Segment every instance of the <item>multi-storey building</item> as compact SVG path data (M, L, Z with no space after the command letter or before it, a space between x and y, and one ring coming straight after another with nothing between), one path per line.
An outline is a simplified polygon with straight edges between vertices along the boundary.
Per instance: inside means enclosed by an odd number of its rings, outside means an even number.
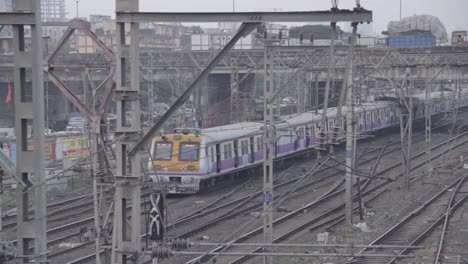
M41 0L41 4L42 20L47 22L56 21L66 21L66 17L65 0Z
M8 12L12 11L12 0L0 0L0 12Z

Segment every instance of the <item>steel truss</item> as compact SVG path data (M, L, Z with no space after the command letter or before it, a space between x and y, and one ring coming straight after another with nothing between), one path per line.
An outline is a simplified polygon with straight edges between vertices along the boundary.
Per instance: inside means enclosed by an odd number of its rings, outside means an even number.
M432 67L446 65L453 67L468 66L468 47L442 47L420 48L408 48L394 49L358 47L355 48L354 54L356 66L372 70L377 64L381 69L396 67L412 67L431 64ZM278 63L279 69L292 68L297 68L307 63L316 70L328 71L329 65L329 57L330 51L329 47L315 46L275 46L274 51L280 59ZM159 52L154 56L151 67L156 70L164 71L165 70L204 69L209 62L219 51L167 51ZM230 73L233 60L234 60L241 73L251 68L258 68L263 58L263 49L254 49L250 50L231 50L216 66L214 73ZM346 66L347 46L336 46L334 53L335 63L335 68L343 70ZM143 53L142 66L144 69L150 66L145 53Z
M103 123L108 107L113 89L115 86L114 77L116 69L116 61L114 52L103 43L91 29L91 23L80 19L75 19L68 22L68 27L56 46L46 60L47 66L45 69L49 78L62 93L81 113L85 114L90 121L90 129L91 127L90 140L91 144L90 151L92 158L92 171L94 198L95 221L94 225L96 237L95 238L96 252L100 252L104 238L101 230L108 226L104 219L107 210L104 198L105 190L110 189L114 180L110 178L108 169L109 160L107 160L106 150L104 136L105 136ZM91 63L82 64L78 63L69 63L60 61L59 54L67 42L78 29L93 41L104 56L106 60L98 60L98 53ZM61 80L55 70L70 69L83 71L84 85L84 96L83 100L79 98L65 82ZM107 70L109 72L102 83L96 87L92 78L89 72L90 68L94 70ZM87 101L87 90L88 82L91 86L92 90L92 102L91 107ZM104 86L104 91L101 99L99 105L97 105L97 90ZM101 259L100 254L96 254L96 263L101 264ZM106 259L109 254L104 254Z
M117 62L118 66L117 72L118 76L117 91L132 93L118 102L118 114L117 135L126 138L117 144L117 169L116 178L118 175L116 200L115 219L116 223L113 248L120 252L117 257L119 263L127 263L127 252L132 252L135 262L137 262L141 251L139 237L140 203L136 196L140 194L139 179L140 175L139 166L139 152L143 150L167 120L190 96L200 85L212 70L224 60L226 55L240 38L248 34L262 22L273 21L292 21L313 22L322 21L335 22L339 21L346 22L370 22L372 18L372 12L359 8L352 11L343 10L339 11L299 12L223 13L138 13L139 1L123 0L116 0L117 11L116 15L119 49ZM168 22L172 21L187 22L231 21L244 22L238 32L222 50L203 63L204 67L200 74L162 117L156 123L144 137L138 141L136 137L140 129L139 113L139 86L138 82L139 60L138 33L138 22ZM130 126L126 127L119 123L125 116L125 109L128 104L133 114ZM125 206L128 199L132 199L132 210L130 222L131 232L128 228ZM126 86L124 71L120 71L128 60L130 60L130 86ZM125 41L125 23L130 23L130 41ZM266 236L272 236L272 226L267 228ZM266 210L265 214L272 218L271 211ZM124 48L130 51L126 53L122 51ZM270 203L272 207L273 198L272 194ZM134 56L126 57L127 53ZM266 100L265 105L271 103ZM191 60L199 65L196 60ZM229 67L228 73L232 72ZM153 61L150 65L155 65ZM271 173L270 178L274 178Z

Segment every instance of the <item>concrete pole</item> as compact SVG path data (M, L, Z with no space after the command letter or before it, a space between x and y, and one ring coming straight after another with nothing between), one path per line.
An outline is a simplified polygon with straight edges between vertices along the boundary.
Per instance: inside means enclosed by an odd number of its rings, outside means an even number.
M430 96L431 90L431 81L429 73L430 73L430 68L426 67L425 71L426 75L425 84L426 91L425 96L425 145L426 149L425 153L426 157L426 166L429 177L432 173L431 154L431 100Z
M346 76L348 85L347 84L346 103L346 164L345 187L345 218L348 223L353 224L353 189L354 160L355 139L354 118L353 82L352 74L353 74L352 68L353 64L351 61L350 67L348 71L348 76Z
M116 188L114 216L114 230L117 234L113 246L117 251L117 264L124 264L131 263L131 259L138 259L141 251L141 239L140 235L141 217L140 154L128 155L129 150L133 148L139 140L141 131L140 118L141 109L140 104L140 95L139 56L140 52L139 45L139 23L132 22L130 23L116 22L117 34L117 59L116 82L115 99L117 103L117 117L116 138L121 138L116 145L117 166L115 175L116 181ZM116 0L116 12L139 12L139 0ZM126 208L129 205L133 206L129 215ZM126 113L130 113L130 119L126 120ZM130 73L124 70L129 65ZM129 40L126 33L129 31Z
M414 81L412 81L409 87L409 112L408 127L407 138L408 136L407 143L407 155L406 155L408 159L407 161L407 165L405 169L406 171L406 176L407 188L410 188L410 181L411 163L412 157L411 159L412 151L412 142L413 122L413 97L414 85Z
M100 181L103 179L99 179L100 164L103 165L103 160L98 160L102 155L97 154L99 149L99 141L101 129L100 124L96 120L92 120L93 123L91 127L93 129L90 134L91 149L90 153L92 162L93 192L94 220L95 248L96 252L101 252L101 237L100 237L102 225L101 212L104 206L101 198L103 197L102 190L102 186L100 186ZM91 104L91 109L96 113L96 87L94 87L94 84L91 84L92 93ZM89 70L86 68L85 89L86 87L85 94L87 94L87 82L89 75ZM96 253L96 264L101 264L101 255ZM85 104L87 104L87 100L85 95ZM91 78L88 79L91 81Z
M401 144L402 144L403 157L404 173L406 181L406 187L409 188L410 186L411 157L412 138L413 118L413 84L414 83L410 82L402 89L406 89L406 92L403 92L402 95L403 97L407 97L402 99L407 107L407 114L408 116L406 120L404 119L403 114L403 109L401 110L400 115Z
M13 12L33 12L34 22L31 26L31 47L26 50L25 37L25 25L13 25L14 64L15 96L15 128L17 151L16 175L22 179L27 185L23 187L18 186L17 191L18 195L17 202L17 240L18 256L30 255L29 248L34 247L33 257L22 257L21 263L26 263L30 261L43 264L47 263L46 212L46 182L44 154L44 131L45 127L44 120L45 115L44 106L43 66L42 49L41 8L40 1L32 0L14 0L13 5ZM32 71L32 94L29 95L26 85L27 71ZM28 129L32 132L33 149L28 146ZM34 210L34 219L29 218L28 211L30 203Z
M314 103L315 115L318 115L319 105L319 87L318 74L316 74L315 77L315 84L314 99Z
M236 123L242 121L243 119L241 111L240 102L239 71L237 64L237 59L233 58L231 60L231 74L230 78L231 98L230 124L231 123Z
M348 56L345 67L345 78L343 79L343 83L341 91L337 108L337 115L336 119L338 124L335 124L335 128L328 128L332 131L331 135L332 139L331 141L333 142L337 139L335 138L338 134L339 129L341 129L342 108L345 102L346 95L348 88L350 85L348 82L348 76L350 76L351 67L354 54L357 32L357 22L352 24L353 29L351 37L350 48L349 46ZM334 153L334 147L332 144L330 147L330 153Z
M303 81L303 77L300 71L297 75L297 92L298 96L297 101L298 108L297 109L298 113L304 113L305 111L305 93Z
M323 101L321 126L320 127L320 139L323 143L325 140L326 134L327 116L328 104L330 87L331 83L334 65L335 64L334 57L334 52L336 33L337 35L336 28L336 23L331 23L332 29L332 33L330 49L329 58L329 64L327 73L327 77L324 97ZM317 151L317 158L320 159L321 157L321 150Z
M273 161L275 154L275 144L274 113L273 102L269 103L274 95L274 80L273 76L274 58L274 54L270 46L271 43L265 41L264 88L264 131L263 136L265 147L264 153L265 159L263 166L264 175L263 188L263 217L264 239L264 244L269 244L273 242L273 165ZM267 257L264 257L264 264L271 264L273 260L272 257Z
M313 102L312 98L313 94L312 89L312 82L311 73L307 71L305 71L305 82L303 88L304 88L305 102L305 106L304 108L306 112L309 111L311 111L313 108Z

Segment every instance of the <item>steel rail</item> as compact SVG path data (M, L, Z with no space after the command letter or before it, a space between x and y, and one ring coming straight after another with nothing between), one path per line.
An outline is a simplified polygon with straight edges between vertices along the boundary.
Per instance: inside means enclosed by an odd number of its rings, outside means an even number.
M96 254L91 254L89 255L84 257L76 260L76 262L74 261L68 263L70 264L86 262L85 260L88 259L90 260L94 258ZM284 185L290 184L298 180L301 177L298 177L294 179L280 184L276 187L282 186L286 186ZM453 123L454 122L449 122L436 127L432 128L435 129L441 128ZM366 155L379 151L381 149L373 149L366 153ZM384 154L387 154L398 150L398 148L390 150L389 150ZM421 131L420 133L415 133L413 136L423 135ZM235 216L233 215L226 215L226 218L220 219L220 221L229 217ZM376 158L372 158L367 161L375 160L374 159ZM92 221L91 217L90 219L85 220ZM166 227L171 227L171 224ZM322 170L325 170L330 168L326 168ZM143 238L146 236L144 235L141 237ZM424 154L425 153L420 153L420 155ZM99 252L102 254L104 251ZM248 197L244 197L240 199L246 198Z
M468 132L464 133L451 139L445 141L437 145L432 147L432 149L439 148L443 146L448 142L453 141L459 138L468 134ZM382 174L387 172L399 166L401 166L401 162L399 162L379 172L378 174ZM372 190L376 190L377 186L379 189L389 183L389 181L382 181L379 185L375 186ZM246 257L242 257L230 263L230 264L239 263L243 263L246 259ZM424 165L426 161L424 161L412 167L411 170L414 170ZM425 155L425 150L413 156L412 159L420 156ZM325 222L329 224L333 221L337 221L341 217L337 217ZM322 219L326 216L330 215L334 212L329 212L320 216L320 219ZM337 208L344 208L344 203L337 207L331 210L335 211L340 209ZM457 144L454 148L456 148L464 144L468 141L466 141ZM443 152L432 157L433 160L441 156ZM300 229L294 229L290 234L298 231ZM317 221L317 219L312 219L309 225L313 222ZM368 190L362 194L365 195L369 193ZM221 247L219 247L213 250L221 250ZM402 175L401 173L396 177L401 177ZM262 250L262 248L258 248L254 250ZM370 179L365 183L368 184ZM254 230L259 232L262 230ZM195 263L193 262L186 262L189 263ZM341 192L345 190L341 189ZM301 228L305 228L302 225ZM250 236L250 233L246 234ZM240 240L243 241L244 239ZM319 225L322 226L324 225Z

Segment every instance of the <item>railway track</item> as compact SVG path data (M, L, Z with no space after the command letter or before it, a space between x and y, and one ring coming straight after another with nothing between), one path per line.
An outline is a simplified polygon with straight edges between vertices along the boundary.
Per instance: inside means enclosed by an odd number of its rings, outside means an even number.
M205 216L222 209L228 209L227 211L217 215L213 218L206 220L201 224L196 225L196 227L177 235L179 237L186 238L194 235L220 222L242 214L251 213L262 209L262 204L258 202L258 197L261 197L262 191L255 192L256 193L242 197L237 200L218 206L209 210L203 210L197 214L195 214L191 217L178 221L174 224L169 225L168 228L173 228L174 225L182 224L186 222L201 219L195 219ZM295 178L274 186L276 195L275 196L276 200L280 200L287 195L281 188L289 187L294 184L300 183L301 185L295 189L295 194L287 196L287 200L291 200L301 196L310 191L311 187L315 187L314 189L333 184L335 178L342 175L341 171L336 171L336 164L323 166L326 168L314 169L310 170L306 175ZM396 146L371 157L364 158L360 158L360 165L370 164L378 159L380 155L388 155L400 149ZM310 182L300 182L305 178L309 177L312 175L322 175L319 177L314 179ZM383 149L375 149L362 153L367 156L381 151ZM334 172L331 174L326 174L326 172ZM193 222L191 222L191 226L193 226ZM317 186L318 183L322 186Z
M466 182L467 176L463 176L447 186L441 191L431 197L427 197L427 200L380 236L368 245L372 246L384 244L389 245L404 245L409 247L418 245L438 227L441 223L445 223L440 242L443 242L443 238L445 234L447 221L443 222L450 216L452 211L456 209L467 200L468 194L457 194L462 186ZM377 259L369 257L358 257L350 260L357 263L385 263L389 264L394 263L400 259L397 257L389 259ZM371 251L374 253L388 252L388 250L382 249L373 249L365 248L358 253ZM439 263L442 243L439 243L439 249L435 257L434 263ZM405 248L398 251L397 255L407 254L411 249ZM458 201L454 200L458 195ZM396 249L392 249L394 254Z
M240 214L255 211L260 208L258 203L245 207L244 206L252 202L252 200L260 196L262 192L257 192L253 194L244 196L240 198L225 203L220 205L221 201L230 196L236 192L232 191L231 192L211 202L202 208L179 218L171 224L167 225L168 229L188 223L193 227L193 221L213 214L218 214L214 218L206 220L192 229L179 234L179 237L189 237L222 221L236 216ZM298 182L302 177L297 177L297 178L280 183L277 187L286 187ZM307 188L319 182L328 176L322 178L302 186L297 190L307 190ZM85 259L88 258L89 260L94 259L95 254L91 254L75 262L73 261L69 263L81 263L86 262ZM384 155L400 150L396 143L396 147L386 151ZM366 156L380 151L380 148L376 149L372 149L366 152ZM377 159L377 156L365 159L363 159L363 162L370 162ZM333 168L325 168L316 172L318 174L328 170L333 170ZM301 195L303 193L296 193L291 199ZM446 126L452 123L447 123L436 128L438 128ZM419 133L414 135L416 137L423 134ZM173 203L177 204L179 203L176 199ZM219 210L228 210L221 213ZM86 220L91 222L92 218ZM336 175L341 175L340 173L336 173ZM331 180L328 184L332 184Z
M294 212L275 220L275 231L278 236L275 239L274 243L278 243L287 239L293 235L308 228L314 229L332 224L337 222L341 222L344 218L343 212L344 204L341 199L332 203L328 202L330 198L337 197L344 192L344 188L338 191L324 196L312 203L300 208ZM289 221L288 219L295 217L305 210L309 210L326 202L331 203L326 208L325 212L322 211L319 215L310 219L310 217L303 217L309 219L304 219L302 224L298 224L299 220ZM385 180L378 180L378 184L371 189L363 192L364 197L368 196L375 192L380 195L385 192L385 186L391 181ZM260 227L232 241L237 243L241 242L245 242L256 237L260 236L262 232L262 228ZM235 259L232 258L218 257L218 263L242 263L251 257L246 256ZM446 141L433 147L432 150L440 149L447 143L466 135L468 133L465 133L457 137ZM390 172L401 165L401 163L397 163L379 172L378 175ZM196 258L186 263L197 263L197 261L205 262L208 258L204 257L202 258ZM425 165L424 161L414 165L413 164L412 171ZM424 151L413 156L413 159L426 155ZM224 247L218 247L211 251L216 252L220 252L226 248ZM443 151L433 156L433 160L444 154L444 151ZM466 140L453 146L456 148L466 143ZM368 179L362 189L365 190L370 179ZM257 252L263 250L262 248L253 249L253 252ZM288 224L281 227L280 223L287 221ZM365 198L369 201L377 197L369 196L373 198ZM402 177L401 173L395 177ZM282 234L280 234L282 229L284 230ZM324 205L319 207L323 209Z
M223 209L228 209L227 211L217 216L213 219L208 220L200 226L189 231L178 235L180 237L189 237L201 231L206 228L229 218L245 213L249 213L261 209L262 204L254 201L262 195L262 191L257 191L253 194L247 195L232 201L219 205L218 202L222 201L226 196L223 196L215 202L191 214L190 217L185 217L167 226L170 229L178 225L195 220L200 220L200 218L211 214ZM336 165L340 165L337 163L332 164L323 164L325 168L314 168L310 170L304 175L283 182L274 186L275 192L281 193L275 195L276 199L281 199L283 196L281 188L285 188L298 183L303 184L294 191L303 191L301 192L296 192L293 196L289 196L288 200L301 196L313 186L320 188L321 186L315 186L320 183L324 186L329 185L334 183L333 177L341 176L341 171L336 171ZM382 150L380 148L368 150L365 151L360 159L360 165L371 164L379 158L379 155L388 155L400 150L396 143L393 148L385 149L383 153L378 153ZM314 178L312 182L301 182L301 180L308 178L313 175L324 175L318 178ZM364 157L372 154L378 154L371 157ZM331 174L324 174L328 172L335 172ZM256 189L261 190L261 185ZM237 188L233 191L236 191L240 188ZM212 205L217 205L216 207L212 207ZM242 207L246 205L250 205L243 208ZM422 135L421 133L414 136ZM231 192L227 196L232 194Z
M64 213L68 213L80 208L85 207L93 203L89 202L80 204L75 207L63 208L64 206L68 206L71 204L76 203L88 199L92 199L92 194L85 195L79 196L62 201L54 203L47 205L47 210L56 210L57 211L47 215L52 216ZM17 215L16 214L10 214L3 217L2 220L3 222L10 221L14 221L10 223L6 223L2 225L2 231L6 231L16 227L16 219ZM29 214L32 216L35 210L29 210ZM60 207L60 210L56 209Z

